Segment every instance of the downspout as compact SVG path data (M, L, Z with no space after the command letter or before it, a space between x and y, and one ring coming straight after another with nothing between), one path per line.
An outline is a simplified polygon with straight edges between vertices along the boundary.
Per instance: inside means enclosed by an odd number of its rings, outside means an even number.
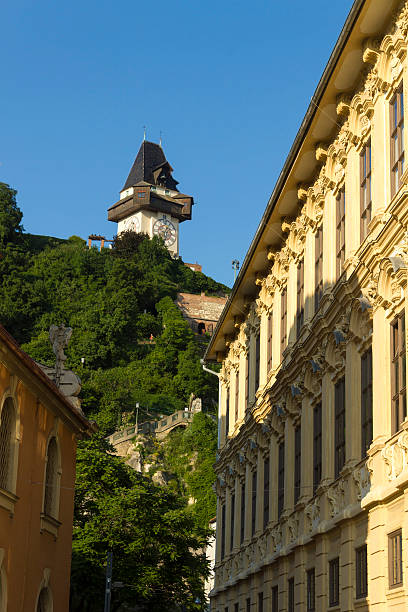
M221 448L220 447L221 437L221 417L220 413L221 407L221 387L220 374L206 367L205 364L204 359L200 359L201 364L204 371L211 374L217 376L218 380L218 420L217 418L218 424L217 449Z

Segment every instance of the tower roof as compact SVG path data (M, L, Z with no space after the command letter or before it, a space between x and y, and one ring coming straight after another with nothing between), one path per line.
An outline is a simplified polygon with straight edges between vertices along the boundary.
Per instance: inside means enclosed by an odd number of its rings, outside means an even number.
M178 191L177 186L178 182L172 176L172 168L166 159L162 147L155 143L144 140L141 145L125 184L123 190L133 186L143 181L152 185L161 185L167 188Z

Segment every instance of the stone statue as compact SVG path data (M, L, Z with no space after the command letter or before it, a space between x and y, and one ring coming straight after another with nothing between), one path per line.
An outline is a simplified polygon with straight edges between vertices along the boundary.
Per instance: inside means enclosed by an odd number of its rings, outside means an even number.
M66 348L72 335L72 328L68 327L66 328L63 324L58 326L54 324L50 326L49 332L49 336L56 359L55 374L55 384L59 387L60 383L61 373L65 360L66 362L67 357L64 352L64 348Z

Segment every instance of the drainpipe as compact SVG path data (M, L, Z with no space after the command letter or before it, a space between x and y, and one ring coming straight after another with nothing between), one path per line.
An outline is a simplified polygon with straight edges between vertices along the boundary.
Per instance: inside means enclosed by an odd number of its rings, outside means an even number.
M219 450L220 446L221 436L221 417L220 413L221 405L221 389L220 374L206 367L205 364L204 359L200 359L201 364L204 371L213 375L217 376L219 382L218 387L218 420L217 418L218 424L218 434L217 447Z

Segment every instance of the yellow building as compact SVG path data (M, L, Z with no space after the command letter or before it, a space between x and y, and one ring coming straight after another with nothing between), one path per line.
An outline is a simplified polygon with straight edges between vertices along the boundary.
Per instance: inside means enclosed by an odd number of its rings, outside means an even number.
M68 397L62 386L71 373L62 369L60 389L46 374L41 367L22 351L10 335L0 325L0 612L68 612L74 496L76 447L78 438L91 435L96 429L83 415L75 398Z
M408 4L385 0L355 0L276 185L208 349L205 359L221 361L220 441L217 462L217 542L215 584L212 593L212 610L219 612L277 612L339 610L408 610L408 425L406 405L406 329L408 250L408 177L403 160L408 142L403 122L408 102Z

